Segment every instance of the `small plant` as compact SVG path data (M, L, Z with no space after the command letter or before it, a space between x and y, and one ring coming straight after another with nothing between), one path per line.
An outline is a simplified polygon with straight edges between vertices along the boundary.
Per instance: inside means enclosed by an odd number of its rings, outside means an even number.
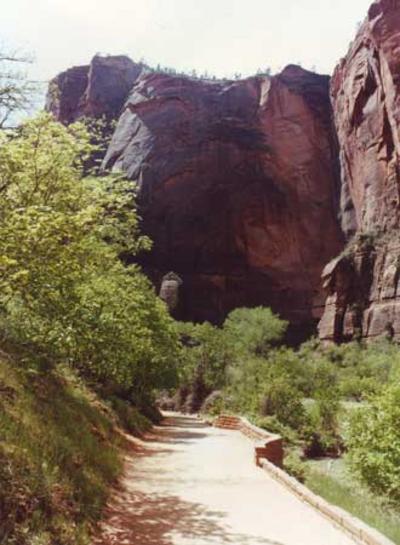
M304 463L296 452L290 451L288 455L284 459L284 468L288 473L294 477L300 482L304 483L307 477L307 468Z
M227 400L226 396L223 391L218 391L218 390L211 393L206 399L203 404L201 408L201 412L212 416L216 416L223 413L226 409L227 404Z

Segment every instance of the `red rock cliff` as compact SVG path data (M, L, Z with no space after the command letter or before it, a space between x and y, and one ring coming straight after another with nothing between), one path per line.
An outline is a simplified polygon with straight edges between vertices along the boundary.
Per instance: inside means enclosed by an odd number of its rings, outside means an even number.
M96 55L89 66L74 67L60 74L51 81L49 85L46 102L46 110L51 112L62 123L69 124L83 117L96 118L103 117L113 120L118 117L134 82L145 70L143 65L135 63L126 56L104 56Z
M119 121L104 162L105 167L122 170L139 183L141 208L145 230L154 241L154 250L143 258L142 263L156 281L168 270L173 270L183 279L179 315L186 319L220 321L233 307L248 305L268 305L300 327L312 323L321 313L322 298L320 276L323 264L340 249L341 235L335 217L335 201L338 185L335 141L331 132L328 78L315 75L296 67L289 67L279 76L272 78L253 78L238 82L204 82L153 73L139 79L132 91Z
M332 79L331 90L335 120L340 148L340 157L342 174L341 215L343 229L348 237L355 236L344 255L329 264L324 273L324 280L328 295L326 309L320 325L320 336L324 339L340 341L360 336L372 338L385 334L392 336L400 336L400 287L399 283L400 263L400 238L398 234L400 218L400 173L399 168L400 146L399 132L400 120L400 0L380 0L373 4L346 57L339 64Z
M320 277L323 266L342 248L342 236L336 217L339 188L339 174L336 140L332 127L328 77L314 74L290 65L280 75L272 77L255 77L236 82L206 81L143 71L129 72L134 80L129 96L121 110L118 123L104 161L104 168L121 170L139 183L139 198L144 230L154 241L154 250L141 258L143 266L157 285L165 273L172 270L183 280L177 313L183 319L221 321L228 311L238 306L268 305L288 319L305 335L320 316L324 302ZM68 122L86 113L99 115L108 108L107 94L110 86L113 94L122 97L127 87L119 90L119 80L114 80L115 87L86 77L83 67L62 73L54 82L48 106L61 121ZM94 74L93 65L85 72Z

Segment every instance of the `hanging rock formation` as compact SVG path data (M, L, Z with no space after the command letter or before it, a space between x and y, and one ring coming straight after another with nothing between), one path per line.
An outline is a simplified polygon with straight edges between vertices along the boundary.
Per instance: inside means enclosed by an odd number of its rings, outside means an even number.
M325 312L319 327L320 337L326 340L342 341L357 337L375 338L384 335L400 337L400 175L399 171L400 139L400 0L380 0L373 4L346 57L339 64L332 79L331 89L334 114L340 148L342 188L340 212L343 230L347 237L355 236L344 254L330 263L325 269L323 277L328 296Z

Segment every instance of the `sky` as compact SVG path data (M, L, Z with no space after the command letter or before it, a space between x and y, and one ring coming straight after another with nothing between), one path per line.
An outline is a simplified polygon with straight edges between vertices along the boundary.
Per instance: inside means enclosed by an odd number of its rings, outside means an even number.
M0 32L0 43L3 48L19 48L32 54L36 59L30 70L30 76L44 82L72 65L87 64L96 53L129 55L134 61L144 60L153 67L158 64L186 71L207 72L218 77L231 77L236 73L245 77L269 66L274 73L292 62L322 73L331 73L338 60L346 53L349 43L355 36L357 23L364 19L372 0L0 0L1 9Z

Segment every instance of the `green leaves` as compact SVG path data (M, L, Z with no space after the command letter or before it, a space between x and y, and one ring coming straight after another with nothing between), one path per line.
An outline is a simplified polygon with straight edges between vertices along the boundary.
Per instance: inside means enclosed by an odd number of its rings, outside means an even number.
M400 385L395 383L384 390L380 395L375 397L369 405L356 412L350 422L348 441L350 463L353 469L373 491L386 495L393 500L400 503Z
M47 115L41 115L22 127L19 132L8 139L3 136L0 149L0 317L4 333L55 363L65 362L78 367L86 376L119 385L138 397L149 394L154 387L169 385L175 380L175 365L178 343L172 321L163 304L156 296L150 284L136 267L126 267L119 259L120 254L128 251L130 255L150 247L150 241L139 234L139 220L135 209L135 186L116 175L97 179L83 177L85 162L95 149L90 142L91 137L85 125L78 123L67 128L55 122Z
M281 320L278 316L274 315L270 308L257 307L252 309L246 308L238 308L230 313L224 324L224 329L238 349L261 356L266 354L272 345L281 342L288 326L288 322Z

